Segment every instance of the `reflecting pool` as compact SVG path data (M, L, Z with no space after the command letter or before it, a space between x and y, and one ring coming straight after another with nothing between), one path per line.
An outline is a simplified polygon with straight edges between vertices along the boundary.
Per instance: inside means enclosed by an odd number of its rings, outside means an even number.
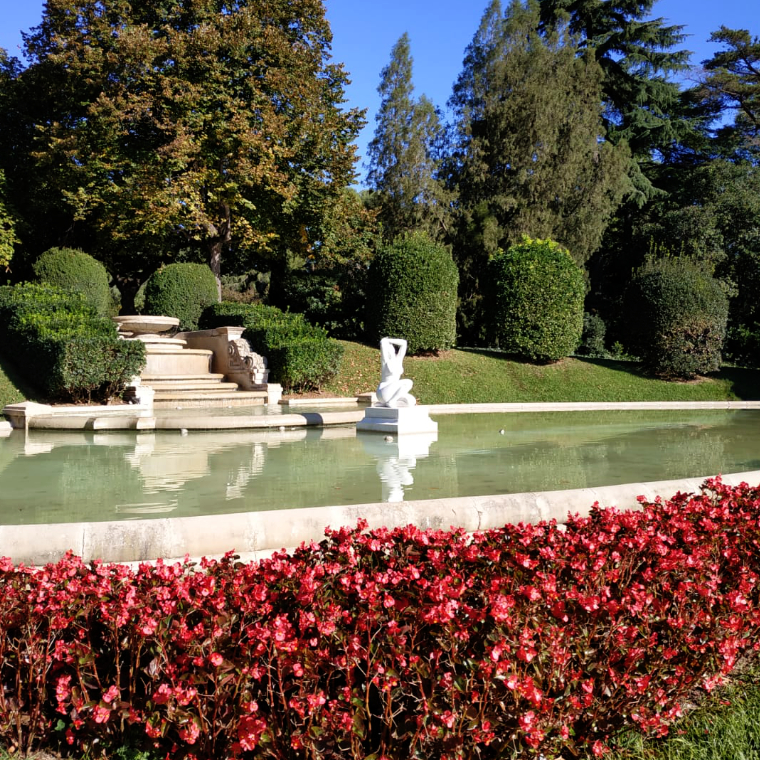
M0 438L0 524L114 520L223 513L578 488L760 469L760 411L639 411L440 415L438 435L404 437L387 442L381 434L357 433L354 427L189 432L160 431L155 433L37 431L15 431L7 438Z

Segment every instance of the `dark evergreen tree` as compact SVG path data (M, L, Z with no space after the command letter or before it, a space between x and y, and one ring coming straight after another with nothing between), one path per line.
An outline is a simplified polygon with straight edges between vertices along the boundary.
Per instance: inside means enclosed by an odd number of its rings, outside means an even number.
M579 51L592 54L601 66L607 136L613 143L626 140L636 161L631 166L631 175L643 199L655 193L654 187L642 170L651 159L653 151L664 149L685 137L693 127L683 111L679 85L669 79L669 75L688 68L689 51L675 49L684 41L683 26L665 25L663 18L649 18L655 0L540 0L542 27L548 32L569 22L571 32L578 36Z
M374 136L368 147L369 159L367 181L373 192L370 198L370 204L379 210L378 219L382 223L384 240L391 241L400 234L417 230L439 238L445 229L449 203L442 184L436 179L437 165L434 149L442 130L437 112L432 102L424 95L415 101L413 91L412 70L413 66L408 35L404 33L393 47L390 62L382 71L378 91L381 97L381 104L376 117L377 123Z
M480 340L482 319L479 310L484 265L492 254L520 241L523 235L557 240L581 266L598 246L607 223L629 185L626 178L629 156L624 140L615 147L605 139L601 110L601 70L591 55L576 55L577 43L564 28L540 35L538 5L535 0L513 1L502 17L499 0L492 0L465 57L464 69L456 84L450 103L455 116L455 133L449 175L458 192L459 226L455 251L461 272L460 328L467 341Z

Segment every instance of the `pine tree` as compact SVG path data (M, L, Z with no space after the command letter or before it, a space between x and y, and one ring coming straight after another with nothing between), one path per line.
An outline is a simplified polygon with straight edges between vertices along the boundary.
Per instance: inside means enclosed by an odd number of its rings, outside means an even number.
M461 268L462 301L471 305L469 317L464 306L462 327L465 332L478 331L478 306L484 264L489 255L520 241L523 235L552 239L567 247L581 266L598 246L607 223L627 187L625 176L630 158L624 142L615 147L605 139L601 110L601 70L591 56L576 56L577 42L562 29L543 36L538 31L539 15L537 2L514 0L502 18L499 0L492 0L465 57L464 67L450 101L457 127L450 174L459 192L460 226L455 253Z
M382 71L378 91L381 97L381 104L376 117L377 123L374 136L368 147L369 162L367 180L372 191L371 204L379 210L378 218L382 225L384 239L391 241L400 234L418 229L438 238L445 229L448 205L442 184L436 180L437 162L434 156L434 148L442 130L438 114L432 102L424 95L416 101L413 94L412 70L413 66L408 35L404 32L392 49L390 62Z

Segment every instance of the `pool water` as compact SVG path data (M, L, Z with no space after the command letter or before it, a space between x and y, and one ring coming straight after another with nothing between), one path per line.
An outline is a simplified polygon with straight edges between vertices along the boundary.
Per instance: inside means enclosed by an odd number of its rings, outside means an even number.
M760 469L760 411L640 411L440 415L438 436L406 436L388 443L381 434L357 432L353 426L318 429L205 431L148 433L56 431L15 431L7 438L0 438L0 524L120 520L224 513L579 488Z

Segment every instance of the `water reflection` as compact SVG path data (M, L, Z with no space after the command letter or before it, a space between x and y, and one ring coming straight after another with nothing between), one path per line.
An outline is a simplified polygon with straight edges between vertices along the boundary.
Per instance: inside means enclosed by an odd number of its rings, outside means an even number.
M129 519L168 515L179 516L407 500L586 487L760 469L760 411L702 411L698 412L634 412L439 416L438 436L410 435L387 442L381 434L357 433L354 427L315 429L210 431L186 434L168 431L145 432L41 431L16 431L0 441L0 524Z
M418 460L429 457L431 445L438 440L437 433L425 433L395 436L391 441L387 441L381 434L364 433L360 435L363 449L377 461L376 470L380 478L382 489L381 498L383 502L395 503L404 501L405 489L414 485L414 479L411 471L415 468Z

